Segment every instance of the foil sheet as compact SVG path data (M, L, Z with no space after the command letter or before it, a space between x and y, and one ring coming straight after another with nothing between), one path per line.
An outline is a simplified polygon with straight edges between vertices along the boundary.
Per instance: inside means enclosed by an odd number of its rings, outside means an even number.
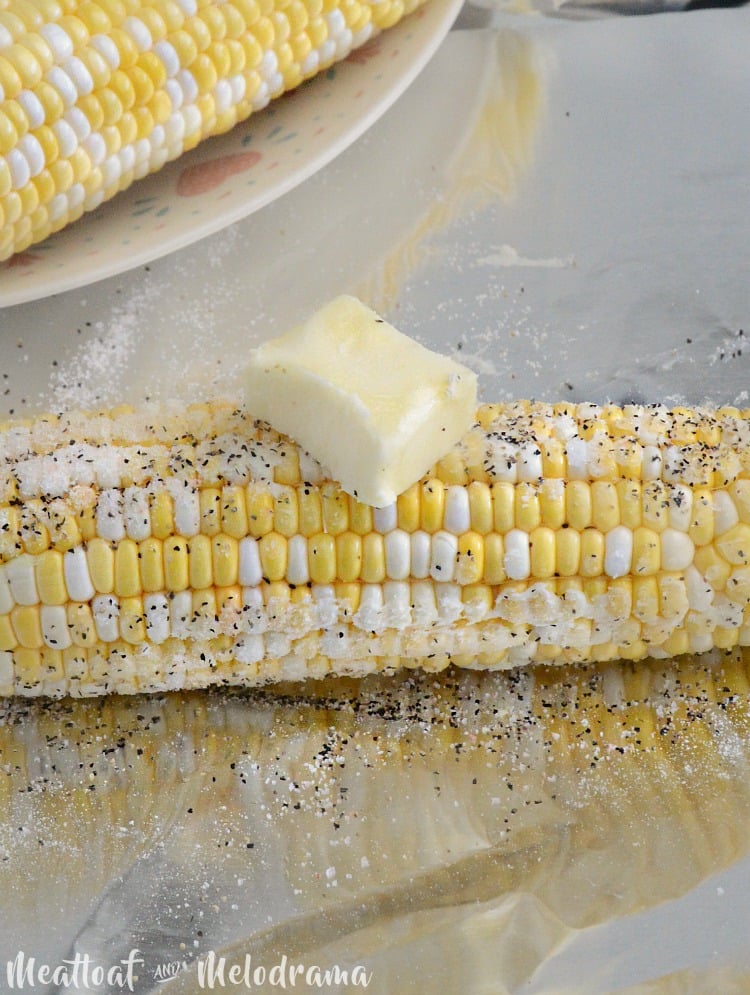
M228 694L193 694L83 702L11 702L0 714L0 991L14 991L15 971L35 960L27 991L124 991L278 990L296 966L295 990L496 993L735 993L750 991L748 855L750 655L733 650L703 658L502 674L402 675ZM236 226L135 273L0 314L5 408L19 413L67 404L117 403L161 395L192 398L236 389L243 349L282 330L337 292L356 292L426 344L458 356L479 372L483 397L747 404L750 135L746 126L750 24L741 10L574 22L493 14L491 26L455 31L413 87L363 139L305 185ZM124 971L130 957L134 972L101 980L95 969Z

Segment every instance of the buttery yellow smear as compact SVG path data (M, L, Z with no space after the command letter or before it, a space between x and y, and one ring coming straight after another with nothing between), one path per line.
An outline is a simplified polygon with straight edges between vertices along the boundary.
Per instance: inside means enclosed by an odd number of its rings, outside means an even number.
M514 196L533 160L535 139L541 122L545 91L545 69L543 53L538 43L511 30L503 30L498 33L486 75L484 92L478 100L475 119L455 157L446 167L443 190L411 230L387 255L370 279L358 289L357 295L379 310L387 310L393 307L405 282L418 268L429 252L429 240L449 227L458 218L497 200L508 201Z

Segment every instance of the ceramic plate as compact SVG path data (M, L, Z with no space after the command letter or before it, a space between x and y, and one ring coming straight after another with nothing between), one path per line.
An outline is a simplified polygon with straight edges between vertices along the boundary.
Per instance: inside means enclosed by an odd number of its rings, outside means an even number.
M14 305L92 283L178 250L245 217L295 187L348 147L387 110L419 73L447 33L461 5L461 0L434 0L298 90L291 92L225 135L212 139L143 181L134 184L107 205L52 238L21 253L0 267L0 306Z

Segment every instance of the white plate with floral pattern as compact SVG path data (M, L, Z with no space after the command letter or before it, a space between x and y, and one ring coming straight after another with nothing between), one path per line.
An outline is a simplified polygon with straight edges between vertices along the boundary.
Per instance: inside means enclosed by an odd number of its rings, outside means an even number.
M178 250L251 214L295 187L337 156L368 129L406 89L429 60L449 30L463 0L433 0L303 86L277 100L228 133L208 141L155 174L140 181L72 226L0 264L0 308L14 305L91 284Z

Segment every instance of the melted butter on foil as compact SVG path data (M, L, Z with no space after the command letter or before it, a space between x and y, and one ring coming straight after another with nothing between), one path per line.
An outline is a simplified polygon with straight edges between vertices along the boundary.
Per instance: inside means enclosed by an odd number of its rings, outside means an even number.
M533 987L534 973L586 933L676 901L746 856L750 785L750 650L678 661L481 674L451 672L440 679L420 674L277 687L261 693L197 693L84 701L5 703L0 720L0 888L14 914L0 936L0 965L22 950L52 964L77 951L111 964L137 946L145 956L137 991L198 992L196 960L212 950L236 963L273 964L282 956L307 964L365 964L372 975L369 991L490 990L499 992L568 990ZM178 961L181 969L167 985L153 978L159 964Z

